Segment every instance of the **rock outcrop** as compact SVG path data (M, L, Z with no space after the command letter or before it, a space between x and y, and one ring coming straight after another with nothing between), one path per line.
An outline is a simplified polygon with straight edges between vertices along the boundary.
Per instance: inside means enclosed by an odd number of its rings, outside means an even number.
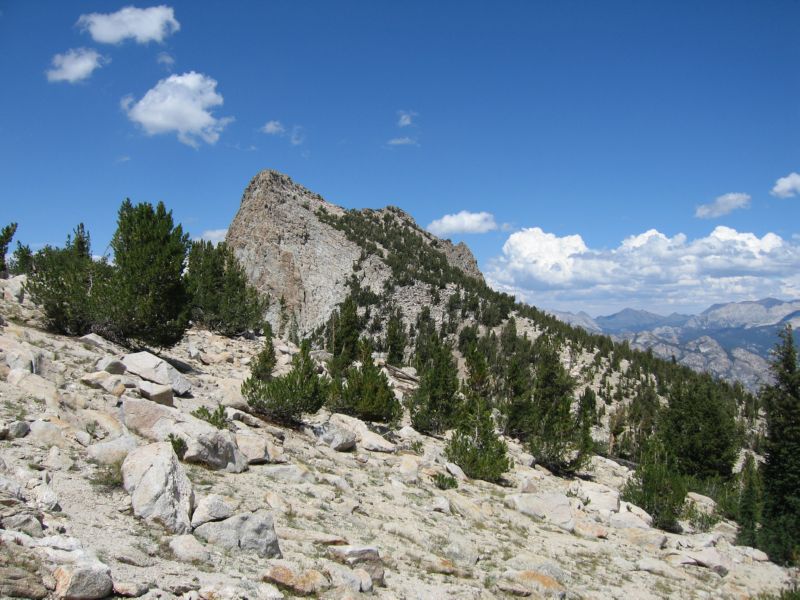
M287 176L274 171L264 170L254 177L244 192L240 207L228 230L226 241L233 249L253 286L272 299L267 316L276 331L282 330L294 318L301 334L309 332L324 322L349 291L347 284L362 256L362 248L342 232L319 218L320 210L335 216L344 215L344 209L326 201L320 196L295 183ZM394 207L380 211L370 211L379 215L388 214L404 226L413 228L427 244L434 244L444 254L450 264L472 277L482 279L476 260L464 243L454 245L446 240L441 240L419 228L410 215ZM391 273L391 268L374 254L361 261L358 273L364 287L380 294ZM401 288L395 294L401 298L406 292Z

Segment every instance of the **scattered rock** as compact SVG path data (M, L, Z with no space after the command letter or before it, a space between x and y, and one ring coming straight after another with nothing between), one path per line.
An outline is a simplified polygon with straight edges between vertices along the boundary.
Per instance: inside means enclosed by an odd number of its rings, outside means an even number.
M167 362L147 352L140 352L124 355L121 360L128 371L142 378L157 384L170 385L177 396L182 396L188 393L192 387L190 381Z
M197 527L205 523L215 521L220 521L228 518L233 515L233 507L227 502L223 496L216 494L211 494L201 499L198 503L192 517L191 523L193 527Z
M255 512L239 514L222 521L205 523L195 529L195 535L207 542L224 548L233 550L237 549L254 551L260 556L266 558L281 558L281 553L277 537L275 533L271 514L263 509Z
M141 381L138 386L139 393L145 398L162 405L170 407L174 407L173 396L173 388L169 385L158 384L147 381Z
M575 527L575 519L569 499L566 495L556 492L549 493L527 494L514 494L506 497L505 505L529 516L548 521L567 531L573 531Z
M173 451L170 443L163 442L140 447L130 452L122 465L122 472L125 490L131 495L131 504L135 515L150 522L157 523L172 533L186 533L191 531L190 515L194 506L194 495L191 484Z
M315 431L315 434L319 440L329 446L333 449L340 452L345 452L351 450L355 447L357 438L353 431L331 424L328 424Z
M283 565L274 565L267 569L262 578L263 581L274 583L280 588L286 589L295 594L302 595L316 595L322 592L330 586L329 580L319 571L312 569L297 573L288 567Z
M202 562L206 562L210 561L211 555L199 541L193 535L185 534L172 538L169 543L169 547L176 559L185 562L192 562L197 561Z
M368 573L374 585L384 585L384 569L383 562L376 547L365 547L346 545L344 546L334 546L329 548L329 555L335 560L351 567L357 567L362 569Z
M66 600L92 600L106 597L111 593L113 586L109 567L100 562L93 562L62 565L56 568L54 575L56 582L55 597Z

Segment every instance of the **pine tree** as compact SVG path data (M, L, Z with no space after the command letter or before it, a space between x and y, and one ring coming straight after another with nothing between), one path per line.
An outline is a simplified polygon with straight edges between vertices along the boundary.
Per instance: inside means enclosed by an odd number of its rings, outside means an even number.
M529 422L521 424L523 431L530 431L528 444L537 461L556 473L573 473L581 467L588 458L581 446L581 432L579 420L571 413L571 408L575 383L563 367L555 348L549 344L543 344L540 349L536 369L530 412L523 416Z
M361 326L357 310L357 305L353 292L347 296L338 309L331 316L327 324L326 329L328 347L334 356L329 365L331 376L335 379L341 377L356 358L358 351L358 343Z
M8 274L8 270L5 258L10 244L17 229L17 223L13 222L8 225L0 229L0 278L5 278Z
M465 474L471 478L494 482L500 481L504 473L510 469L506 443L496 434L490 408L485 401L476 394L471 393L453 434L445 448L447 458L461 467Z
M114 295L111 316L114 337L123 344L136 346L147 345L162 348L171 346L180 340L188 324L189 311L188 299L182 275L189 244L188 235L184 234L181 225L174 226L171 212L160 201L155 208L147 202L134 206L127 198L119 208L118 227L111 241L116 266L113 283Z
M675 454L677 468L684 474L706 478L716 476L728 477L738 452L739 444L735 419L735 407L731 401L720 394L719 389L709 377L705 376L683 383L676 384L671 391L662 431L665 441Z
M680 528L677 521L681 512L686 494L686 485L684 479L675 469L674 458L659 437L654 437L646 444L642 457L633 476L623 489L622 498L648 512L653 518L653 525L666 531L679 532Z
M771 366L774 382L762 390L762 401L766 412L767 436L765 442L766 460L762 468L764 493L763 521L762 525L763 547L773 561L784 564L800 562L800 369L791 326L787 325L780 335L780 341L773 352L774 356Z
M69 235L64 248L45 247L33 256L33 267L25 286L33 301L42 307L47 328L66 335L82 335L92 331L104 331L105 315L108 304L109 285L112 269L104 260L92 261L89 238L81 223L73 232L74 237Z
M420 432L441 433L454 425L459 405L457 369L449 346L433 334L425 346L425 351L428 357L422 368L420 385L411 399L410 413L413 426Z
M9 264L11 273L15 275L22 275L20 274L31 275L33 268L33 253L30 246L21 244L18 240L17 246L13 254L11 263Z
M400 404L392 391L386 376L374 363L372 356L372 347L368 340L362 340L360 344L360 356L361 368L351 366L346 373L346 384L333 390L329 404L332 411L339 412L357 417L363 420L389 423L393 423L400 417L402 410Z
M265 339L264 346L251 364L251 377L259 381L267 382L272 379L272 373L276 364L276 359L274 347L272 339L272 330L270 325L266 322L264 333Z
M259 330L263 325L263 314L266 307L255 289L249 285L244 270L229 247L224 242L215 246L210 242L200 240L192 243L188 257L188 267L185 281L191 304L191 316L195 322L223 335L230 336L239 335L249 330Z
M392 312L387 325L386 343L387 355L387 363L394 366L401 366L403 363L405 348L408 340L400 309L397 309Z
M757 547L758 535L758 524L761 518L761 488L758 471L752 454L748 454L741 473L741 490L738 503L737 518L739 529L736 544L746 546Z
M581 396L579 400L578 419L580 431L580 441L579 452L584 455L590 455L594 449L594 442L591 436L591 430L597 419L596 406L596 395L592 388L587 386Z
M248 403L255 412L279 423L296 424L303 413L312 413L318 411L323 405L328 392L328 381L317 374L316 367L310 355L310 345L306 339L301 345L300 350L293 358L291 371L286 375L267 381L257 378L251 371L251 375L242 385L242 394Z

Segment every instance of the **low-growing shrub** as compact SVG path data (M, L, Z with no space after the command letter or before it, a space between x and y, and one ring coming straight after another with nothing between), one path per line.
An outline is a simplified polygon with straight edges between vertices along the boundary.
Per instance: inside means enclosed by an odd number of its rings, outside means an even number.
M218 429L223 429L227 428L228 421L225 412L225 407L219 404L213 412L206 407L202 406L191 412L192 415L209 423Z

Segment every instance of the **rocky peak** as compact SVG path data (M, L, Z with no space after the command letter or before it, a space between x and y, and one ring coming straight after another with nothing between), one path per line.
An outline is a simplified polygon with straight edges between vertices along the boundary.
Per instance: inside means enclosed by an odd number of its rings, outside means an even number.
M249 279L261 293L269 295L271 302L267 317L277 330L286 331L295 325L300 334L309 332L323 323L348 293L347 283L356 272L363 287L380 294L393 273L383 248L378 253L368 251L344 232L331 224L329 217L340 218L349 212L296 183L288 176L272 170L264 170L257 174L245 189L239 210L229 228L226 240L244 267ZM474 278L483 279L474 257L467 246L440 239L420 228L409 214L396 207L390 206L379 210L365 209L354 213L371 217L380 222L390 218L403 227L410 229L429 246L442 254L449 265ZM396 301L407 305L401 288L395 291Z

